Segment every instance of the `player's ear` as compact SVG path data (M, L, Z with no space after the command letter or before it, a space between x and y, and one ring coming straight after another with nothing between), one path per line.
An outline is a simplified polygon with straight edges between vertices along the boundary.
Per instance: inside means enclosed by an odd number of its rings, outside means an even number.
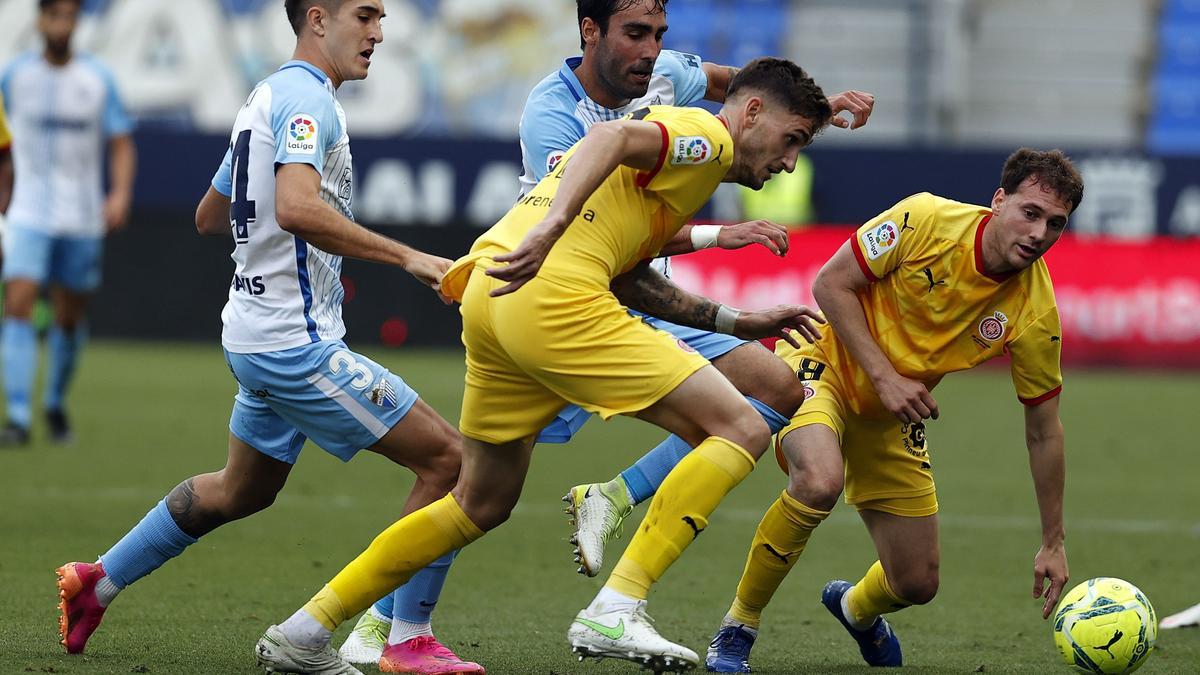
M588 46L593 46L598 43L600 36L600 27L591 17L585 17L580 24L580 32L584 43Z
M993 211L997 210L1002 204L1007 195L1002 186L995 191L993 197L991 207Z
M309 26L316 35L320 37L324 37L326 33L326 25L328 18L326 10L319 2L309 7L306 13L306 19Z
M752 127L757 123L758 117L762 114L763 101L761 97L756 95L750 95L747 98L743 108L744 112L744 118L746 126Z

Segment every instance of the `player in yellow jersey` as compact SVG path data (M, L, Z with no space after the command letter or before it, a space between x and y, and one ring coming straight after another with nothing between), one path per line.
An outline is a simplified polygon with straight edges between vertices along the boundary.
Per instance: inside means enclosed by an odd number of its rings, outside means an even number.
M13 163L11 153L11 144L12 138L7 122L3 95L0 93L0 237L2 237L4 229L4 215L7 211L12 192L13 180ZM2 264L2 256L0 256L0 264Z
M809 394L806 401L777 439L777 457L789 475L789 485L759 523L733 604L711 644L706 662L710 672L745 672L762 611L840 495L859 510L880 556L857 584L833 580L825 588L821 600L858 642L863 656L870 665L902 665L900 645L882 614L932 600L938 588L939 552L935 487L923 420L939 416L931 390L945 376L1008 353L1017 396L1025 406L1026 437L1042 526L1042 546L1034 560L1034 597L1044 596L1043 616L1053 609L1068 577L1062 516L1064 470L1062 429L1059 416L1061 330L1051 280L1042 255L1058 240L1084 192L1081 176L1062 152L1021 149L1009 157L989 207L960 203L926 193L911 196L862 226L821 269L812 290L829 323L818 343L795 348L782 343L776 352L794 368Z
M458 483L447 497L400 520L281 626L272 626L258 643L259 661L274 668L287 653L293 668L317 655L332 630L434 559L470 543L507 519L521 491L537 433L569 402L602 416L635 415L681 436L695 447L662 484L628 549L592 606L580 612L568 635L573 649L581 654L627 658L661 671L691 668L698 663L697 654L658 635L643 612L649 588L707 526L709 516L726 493L746 477L770 440L766 423L742 395L700 355L628 313L626 306L676 322L751 338L777 334L799 345L790 328L809 340L818 336L810 308L785 305L761 312L739 312L681 290L647 264L725 180L759 188L775 173L792 170L798 154L828 122L832 111L820 88L794 62L761 58L748 64L732 81L719 117L697 108L649 107L617 121L598 124L445 274L440 290L462 304L467 373L460 427L464 435L464 459ZM324 672L358 672L323 660Z

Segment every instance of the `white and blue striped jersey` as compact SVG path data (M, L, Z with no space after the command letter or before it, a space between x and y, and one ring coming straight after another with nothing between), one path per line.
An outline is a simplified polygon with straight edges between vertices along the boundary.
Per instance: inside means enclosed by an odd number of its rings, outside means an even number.
M39 53L27 53L11 63L0 76L0 88L7 111L13 138L12 148L15 176L12 198L7 216L11 225L69 237L97 237L103 235L103 162L108 139L132 133L133 125L121 102L111 72L92 56L78 54L63 66L52 65Z
M227 154L213 179L213 188L231 198L230 219L235 246L231 256L236 265L227 303L222 313L224 349L236 353L259 353L283 350L323 340L340 339L345 332L340 309L345 294L340 279L342 258L319 249L280 228L275 217L275 171L279 165L305 162L321 174L320 197L348 218L354 219L350 208L352 188L351 157L344 113L335 96L333 85L323 72L304 61L290 61L257 85L236 117Z
M520 138L523 167L520 183L522 196L534 187L558 162L566 151L583 137L591 126L598 122L619 119L629 113L651 105L668 105L685 106L702 99L707 89L707 77L701 67L701 59L697 56L670 50L662 50L654 66L646 94L617 109L605 108L588 97L574 72L583 59L577 56L566 59L560 69L544 78L529 94L520 122ZM658 258L651 264L669 277L669 258Z

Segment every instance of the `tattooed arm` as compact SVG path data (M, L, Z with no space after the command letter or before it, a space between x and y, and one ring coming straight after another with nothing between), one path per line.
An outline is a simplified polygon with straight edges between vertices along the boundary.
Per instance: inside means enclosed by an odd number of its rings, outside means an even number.
M799 343L791 331L798 332L805 340L812 342L821 337L814 322L825 323L818 313L803 305L781 305L761 311L741 311L724 306L709 299L683 290L645 262L612 280L611 291L628 308L678 324L709 331L728 333L746 339L779 337L798 347Z
M719 103L724 102L729 84L740 69L736 67L716 64L709 62L702 62L701 67L707 78L708 83L704 97L705 100Z

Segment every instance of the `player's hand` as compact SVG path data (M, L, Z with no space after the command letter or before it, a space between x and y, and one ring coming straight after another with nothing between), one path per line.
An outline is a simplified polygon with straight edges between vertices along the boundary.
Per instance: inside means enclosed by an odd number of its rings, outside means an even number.
M764 310L740 312L735 322L733 334L742 339L757 339L771 337L783 339L797 348L801 346L794 334L799 333L807 342L812 343L821 338L819 330L816 325L827 323L818 311L802 305L780 305Z
M925 419L937 419L939 414L938 407L932 395L923 383L896 374L891 378L874 384L882 404L903 423L915 423Z
M1056 606L1069 578L1069 574L1065 551L1065 547L1061 543L1053 547L1042 546L1034 558L1034 574L1033 597L1038 598L1045 597L1042 611L1044 620L1048 618Z
M130 205L128 197L124 195L115 193L111 193L106 198L103 205L103 215L107 234L122 230L126 226L129 214Z
M441 293L441 280L454 262L445 258L423 253L416 252L403 268L419 281L434 290L445 304L453 304L451 300Z
M717 236L717 246L722 249L733 250L756 244L760 245L769 250L774 254L781 257L787 254L789 242L787 227L765 220L754 220L724 227L721 228Z
M489 293L493 298L513 292L535 277L553 245L561 235L563 229L543 220L529 231L519 246L510 253L494 256L494 262L508 264L488 269L485 274L511 283Z
M828 99L832 108L833 116L831 120L831 124L840 128L856 129L865 125L873 110L875 98L871 93L855 90L850 90L832 96ZM849 112L852 116L852 121L840 116L839 112Z

